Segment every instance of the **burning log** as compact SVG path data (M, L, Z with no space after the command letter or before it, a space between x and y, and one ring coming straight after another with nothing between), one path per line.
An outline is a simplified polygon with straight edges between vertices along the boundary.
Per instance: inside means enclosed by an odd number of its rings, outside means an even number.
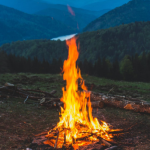
M67 145L66 144L66 133L64 133L64 142L63 146Z
M56 149L57 148L57 144L59 136L59 130L57 133L57 136L54 148Z
M46 146L47 144L47 138L49 142L53 143L54 147L54 149L57 149L57 145L61 146L58 144L63 143L62 148L61 150L64 149L72 150L73 147L76 147L77 143L80 143L81 141L86 143L90 143L91 142L88 138L92 137L93 136L97 137L99 139L99 143L98 141L96 142L91 143L93 144L85 144L85 145L80 147L79 149L82 150L92 150L95 146L95 149L102 149L100 148L105 149L101 146L104 145L110 148L107 150L112 150L116 148L117 148L117 146L113 146L112 142L110 143L104 139L99 136L96 136L96 133L85 132L87 135L87 133L90 135L88 136L76 139L75 140L73 136L72 139L73 142L72 145L68 145L67 141L66 140L66 134L64 131L63 138L64 136L63 140L61 134L64 130L59 131L61 132L55 130L55 127L53 126L54 128L51 129L51 134L50 131L48 136L47 133L48 132L42 132L41 134L35 135L35 138L34 138L32 143L34 144L36 143L40 145L40 143L42 144L43 142ZM59 147L58 149L60 149Z
M104 143L107 147L111 147L113 145L111 144L107 141L100 137L98 137L100 141L100 142Z

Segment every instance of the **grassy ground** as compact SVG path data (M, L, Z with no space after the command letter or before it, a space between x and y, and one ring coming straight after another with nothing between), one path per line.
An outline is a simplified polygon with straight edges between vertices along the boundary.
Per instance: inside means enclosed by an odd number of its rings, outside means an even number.
M150 83L136 82L115 81L113 80L101 78L85 75L82 76L87 84L94 84L94 86L91 85L91 88L88 89L97 92L99 92L113 94L125 95L135 97L140 97L144 99L145 100L150 101ZM23 88L28 88L32 89L39 88L42 90L46 91L50 91L54 89L57 90L57 94L56 95L61 98L62 92L61 90L62 86L65 86L65 81L64 83L62 75L41 74L28 74L20 73L18 74L4 74L0 75L0 84L2 85L6 83L7 82L13 83ZM34 76L38 76L38 79L34 78ZM28 77L28 79L27 80L24 76ZM110 91L111 89L111 93Z
M93 83L97 86L94 88L93 87L93 91L105 93L113 94L126 95L124 96L138 97L148 101L150 101L150 83L136 82L117 81L112 80L103 78L99 78L91 76L89 76L83 75L84 79L89 83Z
M20 98L16 99L13 98L5 99L0 98L0 150L6 150L17 149L15 150L26 148L30 145L33 136L46 130L54 124L58 123L59 117L58 110L54 109L50 109L45 107L40 106L33 101L29 100L29 102L33 102L33 104L24 104L23 101L25 100ZM127 128L136 123L136 125L132 133L126 135L122 140L140 137L137 142L134 141L134 145L128 146L123 146L123 149L132 149L149 150L150 144L150 133L148 132L150 127L150 116L146 114L135 113L129 111L112 108L102 108L104 109L93 110L93 115L106 122L111 124L115 128ZM66 85L63 80L61 75L37 74L27 74L22 73L18 74L0 74L0 85L3 85L7 82L9 82L23 88L34 89L40 89L49 92L53 90L57 90L56 96L61 97L62 95L61 88ZM150 97L149 89L150 91L150 83L132 82L115 81L111 80L88 76L84 75L83 77L88 85L95 85L91 87L93 91L107 93L113 88L111 91L112 94L129 95L136 97L141 97L148 101L150 100L149 95Z

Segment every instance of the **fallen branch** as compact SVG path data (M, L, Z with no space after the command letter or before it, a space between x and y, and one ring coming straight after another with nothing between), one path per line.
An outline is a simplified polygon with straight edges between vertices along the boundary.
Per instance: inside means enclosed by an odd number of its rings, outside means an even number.
M99 108L103 106L104 108L104 106L117 107L122 109L131 110L136 111L134 112L150 113L150 103L147 102L142 100L134 99L130 98L130 100L125 99L125 97L121 96L123 97L115 96L110 96L102 95L97 93L91 92L92 93L91 96L91 100L93 105L91 106L95 107L99 107ZM134 100L136 101L133 101Z
M24 102L25 104L28 99L35 100L38 102L40 101L37 100L42 100L44 97L44 102L42 102L42 105L45 101L45 103L50 104L48 103L60 102L60 99L56 98L56 96L52 95L58 91L54 90L49 93L41 90L27 89L21 89L13 85L14 86L9 86L7 85L11 85L9 82L9 84L5 84L6 86L4 86L0 87L0 97L3 98L10 98L8 97L17 98L25 98ZM41 103L41 101L39 102Z
M112 144L100 137L98 137L99 141L104 144L108 147L111 147L112 145Z
M110 147L104 150L117 150L119 148L117 146L113 146L111 147Z
M109 95L105 95L101 93L99 93L91 92L91 103L92 107L104 108L103 107L105 106L116 107L123 109L132 110L136 112L150 113L150 103L147 103L146 101L135 98L128 97L116 95L113 96ZM29 99L34 100L40 103L41 105L50 107L59 106L57 107L63 106L63 104L60 100L60 98L55 98L57 97L52 94L56 93L56 90L54 90L50 92L46 92L41 90L27 89L22 89L17 87L12 84L8 83L10 84L4 84L8 86L4 86L0 87L0 97L3 98L7 98L12 97L17 98L15 97L21 98L25 98L24 103L26 103L26 100Z
M29 89L20 89L18 90L26 91L30 91L40 93L42 93L48 96L56 98L54 95L51 94L54 94L58 91L53 90L53 91L49 93L41 90L37 90Z

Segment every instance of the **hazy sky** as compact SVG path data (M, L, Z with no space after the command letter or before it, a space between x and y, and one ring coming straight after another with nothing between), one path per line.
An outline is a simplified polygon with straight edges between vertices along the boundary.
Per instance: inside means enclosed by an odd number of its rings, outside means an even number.
M130 0L42 0L50 3L68 4L72 6L75 6L80 7L94 3L100 4L104 4L104 3L108 5L108 8L111 8L111 6L114 2L114 4L118 3L118 5L123 4L129 1Z
M35 2L37 3L44 2L52 3L57 4L68 4L72 6L81 7L85 5L86 5L97 2L103 2L107 1L106 2L110 0L108 0L0 0L0 4L11 6L12 5L17 5L17 4L19 5L21 3L30 3L28 4ZM123 1L121 0L111 0L111 1L115 3L118 2ZM128 1L130 0L125 0ZM109 6L109 3L108 4Z
M68 4L74 6L80 6L81 8L81 6L96 2L106 1L104 0L42 0L50 3L57 3L64 4Z
M48 3L57 4L63 4L72 6L77 7L78 7L91 10L97 10L108 9L112 9L119 6L123 5L123 4L128 2L130 0L0 0L0 4L17 9L21 11L29 13L33 13L38 11L49 7Z

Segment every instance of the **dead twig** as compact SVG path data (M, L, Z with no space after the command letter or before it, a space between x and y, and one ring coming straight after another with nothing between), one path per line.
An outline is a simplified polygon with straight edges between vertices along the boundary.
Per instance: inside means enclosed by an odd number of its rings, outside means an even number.
M52 97L56 98L57 97L52 94L54 94L58 91L53 90L53 91L49 93L41 90L37 90L29 89L19 89L25 91L30 91L34 92L41 93L48 95L51 97Z
M58 148L57 147L57 144L59 136L59 130L57 133L57 137L55 143L54 149Z
M24 101L24 105L28 99L29 96L27 96L27 97Z
M113 146L111 147L104 150L117 150L118 147L117 146Z
M107 147L111 147L112 145L112 144L100 137L98 137L98 138L100 142L105 144Z

